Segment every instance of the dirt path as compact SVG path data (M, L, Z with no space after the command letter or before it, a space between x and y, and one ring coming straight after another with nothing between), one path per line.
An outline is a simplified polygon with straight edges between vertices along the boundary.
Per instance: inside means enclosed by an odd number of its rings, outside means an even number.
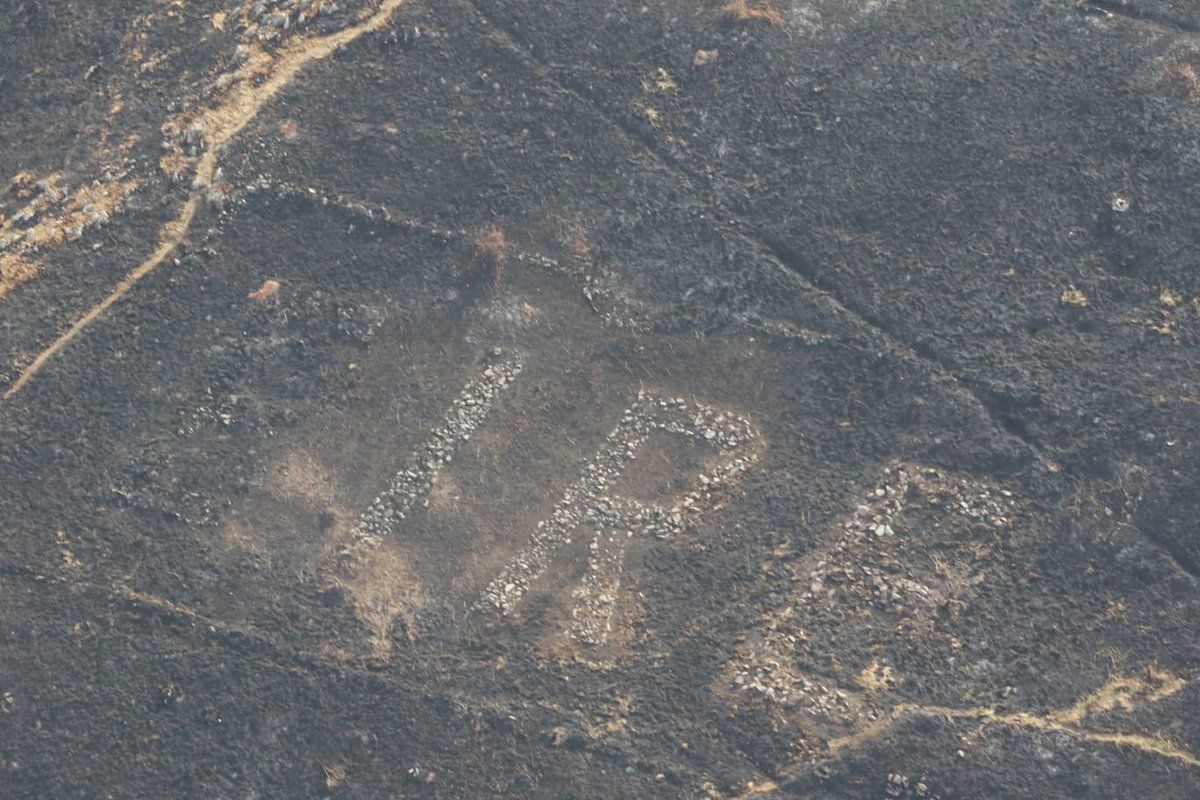
M101 301L91 308L31 362L4 392L3 399L7 400L19 392L53 357L172 254L189 233L194 217L205 204L224 149L259 113L278 93L290 85L305 67L328 57L364 34L381 29L405 0L383 0L378 9L362 22L328 35L295 41L275 55L266 79L256 86L250 81L243 82L212 112L206 115L205 150L196 165L191 190L177 216L162 227L157 247L148 257L129 272Z

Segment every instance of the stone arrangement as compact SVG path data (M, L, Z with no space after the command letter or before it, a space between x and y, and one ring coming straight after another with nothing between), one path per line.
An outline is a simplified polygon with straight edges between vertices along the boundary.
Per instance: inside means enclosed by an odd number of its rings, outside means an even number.
M854 510L839 521L835 540L805 561L791 576L796 587L788 604L766 617L756 644L744 652L731 671L732 685L739 690L754 692L774 702L803 709L815 717L847 721L858 713L855 695L840 688L830 679L807 674L795 665L806 649L809 636L817 635L825 609L837 606L847 613L864 614L890 612L905 616L948 600L954 591L920 582L920 573L899 553L903 533L898 533L904 513L918 502L946 517L946 526L980 525L997 533L1010 525L1016 506L1011 493L973 481L957 479L932 468L893 463L884 469L881 481L856 504ZM975 543L984 558L993 552L996 542L985 539ZM949 573L958 568L953 565L944 566Z
M406 517L418 502L428 503L428 495L441 470L451 461L455 452L482 424L490 412L499 393L513 382L522 370L523 364L519 354L493 350L491 361L477 378L468 384L454 401L442 426L435 430L406 466L393 476L387 489L377 497L362 514L350 537L350 548L375 547L392 534L395 525Z
M475 608L490 608L507 615L545 572L552 556L571 541L577 531L591 536L586 573L573 593L575 604L568 636L578 641L591 644L603 643L611 632L627 544L633 537L667 537L681 532L688 517L712 505L718 491L757 461L756 435L746 417L680 398L662 398L642 391L592 460L584 467L579 478L569 487L548 520L540 522L527 545L486 588ZM613 492L622 474L655 429L670 432L713 449L714 455L696 480L695 488L669 506L648 505Z

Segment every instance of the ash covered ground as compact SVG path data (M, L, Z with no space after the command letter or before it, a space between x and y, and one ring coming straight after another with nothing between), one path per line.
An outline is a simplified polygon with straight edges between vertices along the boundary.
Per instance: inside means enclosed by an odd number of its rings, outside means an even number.
M618 0L7 1L0 6L0 787L5 798L1050 798L1200 797L1200 272L1200 6L1162 0L779 0L623 2Z

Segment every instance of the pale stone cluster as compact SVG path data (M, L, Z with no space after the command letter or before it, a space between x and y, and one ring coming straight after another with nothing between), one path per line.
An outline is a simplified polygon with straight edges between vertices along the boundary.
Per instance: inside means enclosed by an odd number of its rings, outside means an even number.
M756 436L747 418L684 399L659 397L642 391L597 453L583 468L578 479L568 488L548 519L539 523L527 546L490 582L476 606L508 614L544 573L552 556L570 541L577 530L591 536L586 573L574 593L575 605L569 636L585 643L603 643L611 631L627 544L633 537L668 537L681 531L688 516L711 505L718 491L757 460ZM668 507L641 503L613 492L622 474L654 430L668 431L713 449L713 455L692 490Z

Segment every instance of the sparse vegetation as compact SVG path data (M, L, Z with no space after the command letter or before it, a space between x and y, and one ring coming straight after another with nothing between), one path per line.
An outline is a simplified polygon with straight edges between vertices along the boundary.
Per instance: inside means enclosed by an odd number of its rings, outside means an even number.
M295 142L299 137L299 130L297 125L292 119L286 119L278 125L278 130L282 139L288 142Z
M503 279L506 266L512 251L511 242L503 229L499 225L493 224L472 239L473 257L473 263L479 265L485 270L489 282L493 288L499 285Z
M676 92L678 89L678 84L666 69L660 67L655 69L647 76L642 81L643 92L664 94Z
M321 764L325 777L325 785L328 791L333 791L339 789L345 781L347 777L347 771L343 766L336 764L329 765Z
M1060 304L1080 308L1089 306L1089 301L1085 294L1073 285L1069 285L1066 289L1063 290L1060 296Z
M774 27L783 27L786 23L776 0L729 0L717 9L717 15L721 18L731 22L744 23L759 21L764 21Z
M259 288L253 291L248 294L249 299L261 304L265 304L276 299L280 288L280 283L276 280L272 279L268 279L263 282Z
M1164 73L1167 78L1181 85L1187 93L1188 99L1194 102L1200 101L1200 71L1197 66L1200 62L1200 58L1194 57L1184 57L1164 68Z
M719 58L719 50L715 49L698 49L695 53L693 58L692 67L695 70L714 62Z
M562 247L567 256L579 267L587 268L592 265L594 257L594 247L588 235L587 229L581 224L576 222L564 223L554 235L558 245Z

